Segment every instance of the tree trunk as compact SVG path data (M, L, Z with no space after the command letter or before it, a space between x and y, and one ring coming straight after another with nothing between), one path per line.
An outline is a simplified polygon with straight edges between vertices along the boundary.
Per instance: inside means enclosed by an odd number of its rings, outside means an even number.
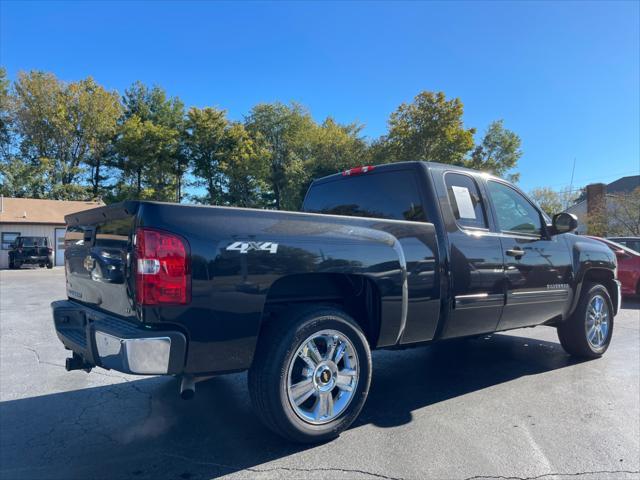
M97 198L99 190L100 174L100 169L101 163L99 159L96 159L95 172L93 180L93 198Z
M137 171L137 192L136 196L139 200L140 197L141 191L141 168L138 168Z
M274 183L274 192L275 202L275 206L277 210L280 210L280 206L281 200L280 190L278 185Z
M209 201L210 205L214 205L214 196L215 188L214 181L212 177L209 177L208 182L208 187Z

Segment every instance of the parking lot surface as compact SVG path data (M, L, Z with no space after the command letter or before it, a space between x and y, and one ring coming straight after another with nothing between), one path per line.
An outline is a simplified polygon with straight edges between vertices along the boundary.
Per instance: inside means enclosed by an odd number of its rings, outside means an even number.
M374 375L369 400L356 423L336 441L316 446L297 446L285 442L262 426L251 409L244 374L217 377L198 384L195 400L179 400L176 380L169 377L136 377L95 368L90 374L63 370L67 353L55 336L48 303L65 296L63 269L0 271L0 479L135 478L205 479L222 476L226 478L399 479L449 478L454 479L639 479L640 444L640 302L627 302L616 318L612 346L602 359L577 363L562 351L553 328L524 329L480 339L458 341L413 349L374 352Z

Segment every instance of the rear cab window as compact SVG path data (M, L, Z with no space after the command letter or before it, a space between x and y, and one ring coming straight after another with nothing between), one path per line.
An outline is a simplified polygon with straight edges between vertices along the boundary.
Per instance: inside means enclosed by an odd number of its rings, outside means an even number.
M414 221L427 221L426 215L414 170L392 170L388 171L373 172L317 183L312 185L304 201L303 211L314 213Z

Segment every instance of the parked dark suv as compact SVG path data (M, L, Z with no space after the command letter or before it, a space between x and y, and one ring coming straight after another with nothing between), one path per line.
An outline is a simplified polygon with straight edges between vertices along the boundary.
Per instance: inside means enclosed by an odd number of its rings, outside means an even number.
M24 264L38 264L41 268L45 266L50 269L53 267L53 252L48 237L32 236L19 236L11 246L9 253L9 269L18 269Z

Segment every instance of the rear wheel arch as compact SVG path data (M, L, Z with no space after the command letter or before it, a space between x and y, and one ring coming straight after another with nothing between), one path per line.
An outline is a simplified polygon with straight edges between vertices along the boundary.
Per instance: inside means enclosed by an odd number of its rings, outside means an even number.
M335 273L307 273L289 275L279 278L269 289L263 310L258 341L266 324L279 321L287 316L290 310L304 308L310 305L324 305L337 307L353 318L358 324L364 333L371 348L375 348L379 337L380 329L380 312L381 296L378 288L372 280L363 275Z

